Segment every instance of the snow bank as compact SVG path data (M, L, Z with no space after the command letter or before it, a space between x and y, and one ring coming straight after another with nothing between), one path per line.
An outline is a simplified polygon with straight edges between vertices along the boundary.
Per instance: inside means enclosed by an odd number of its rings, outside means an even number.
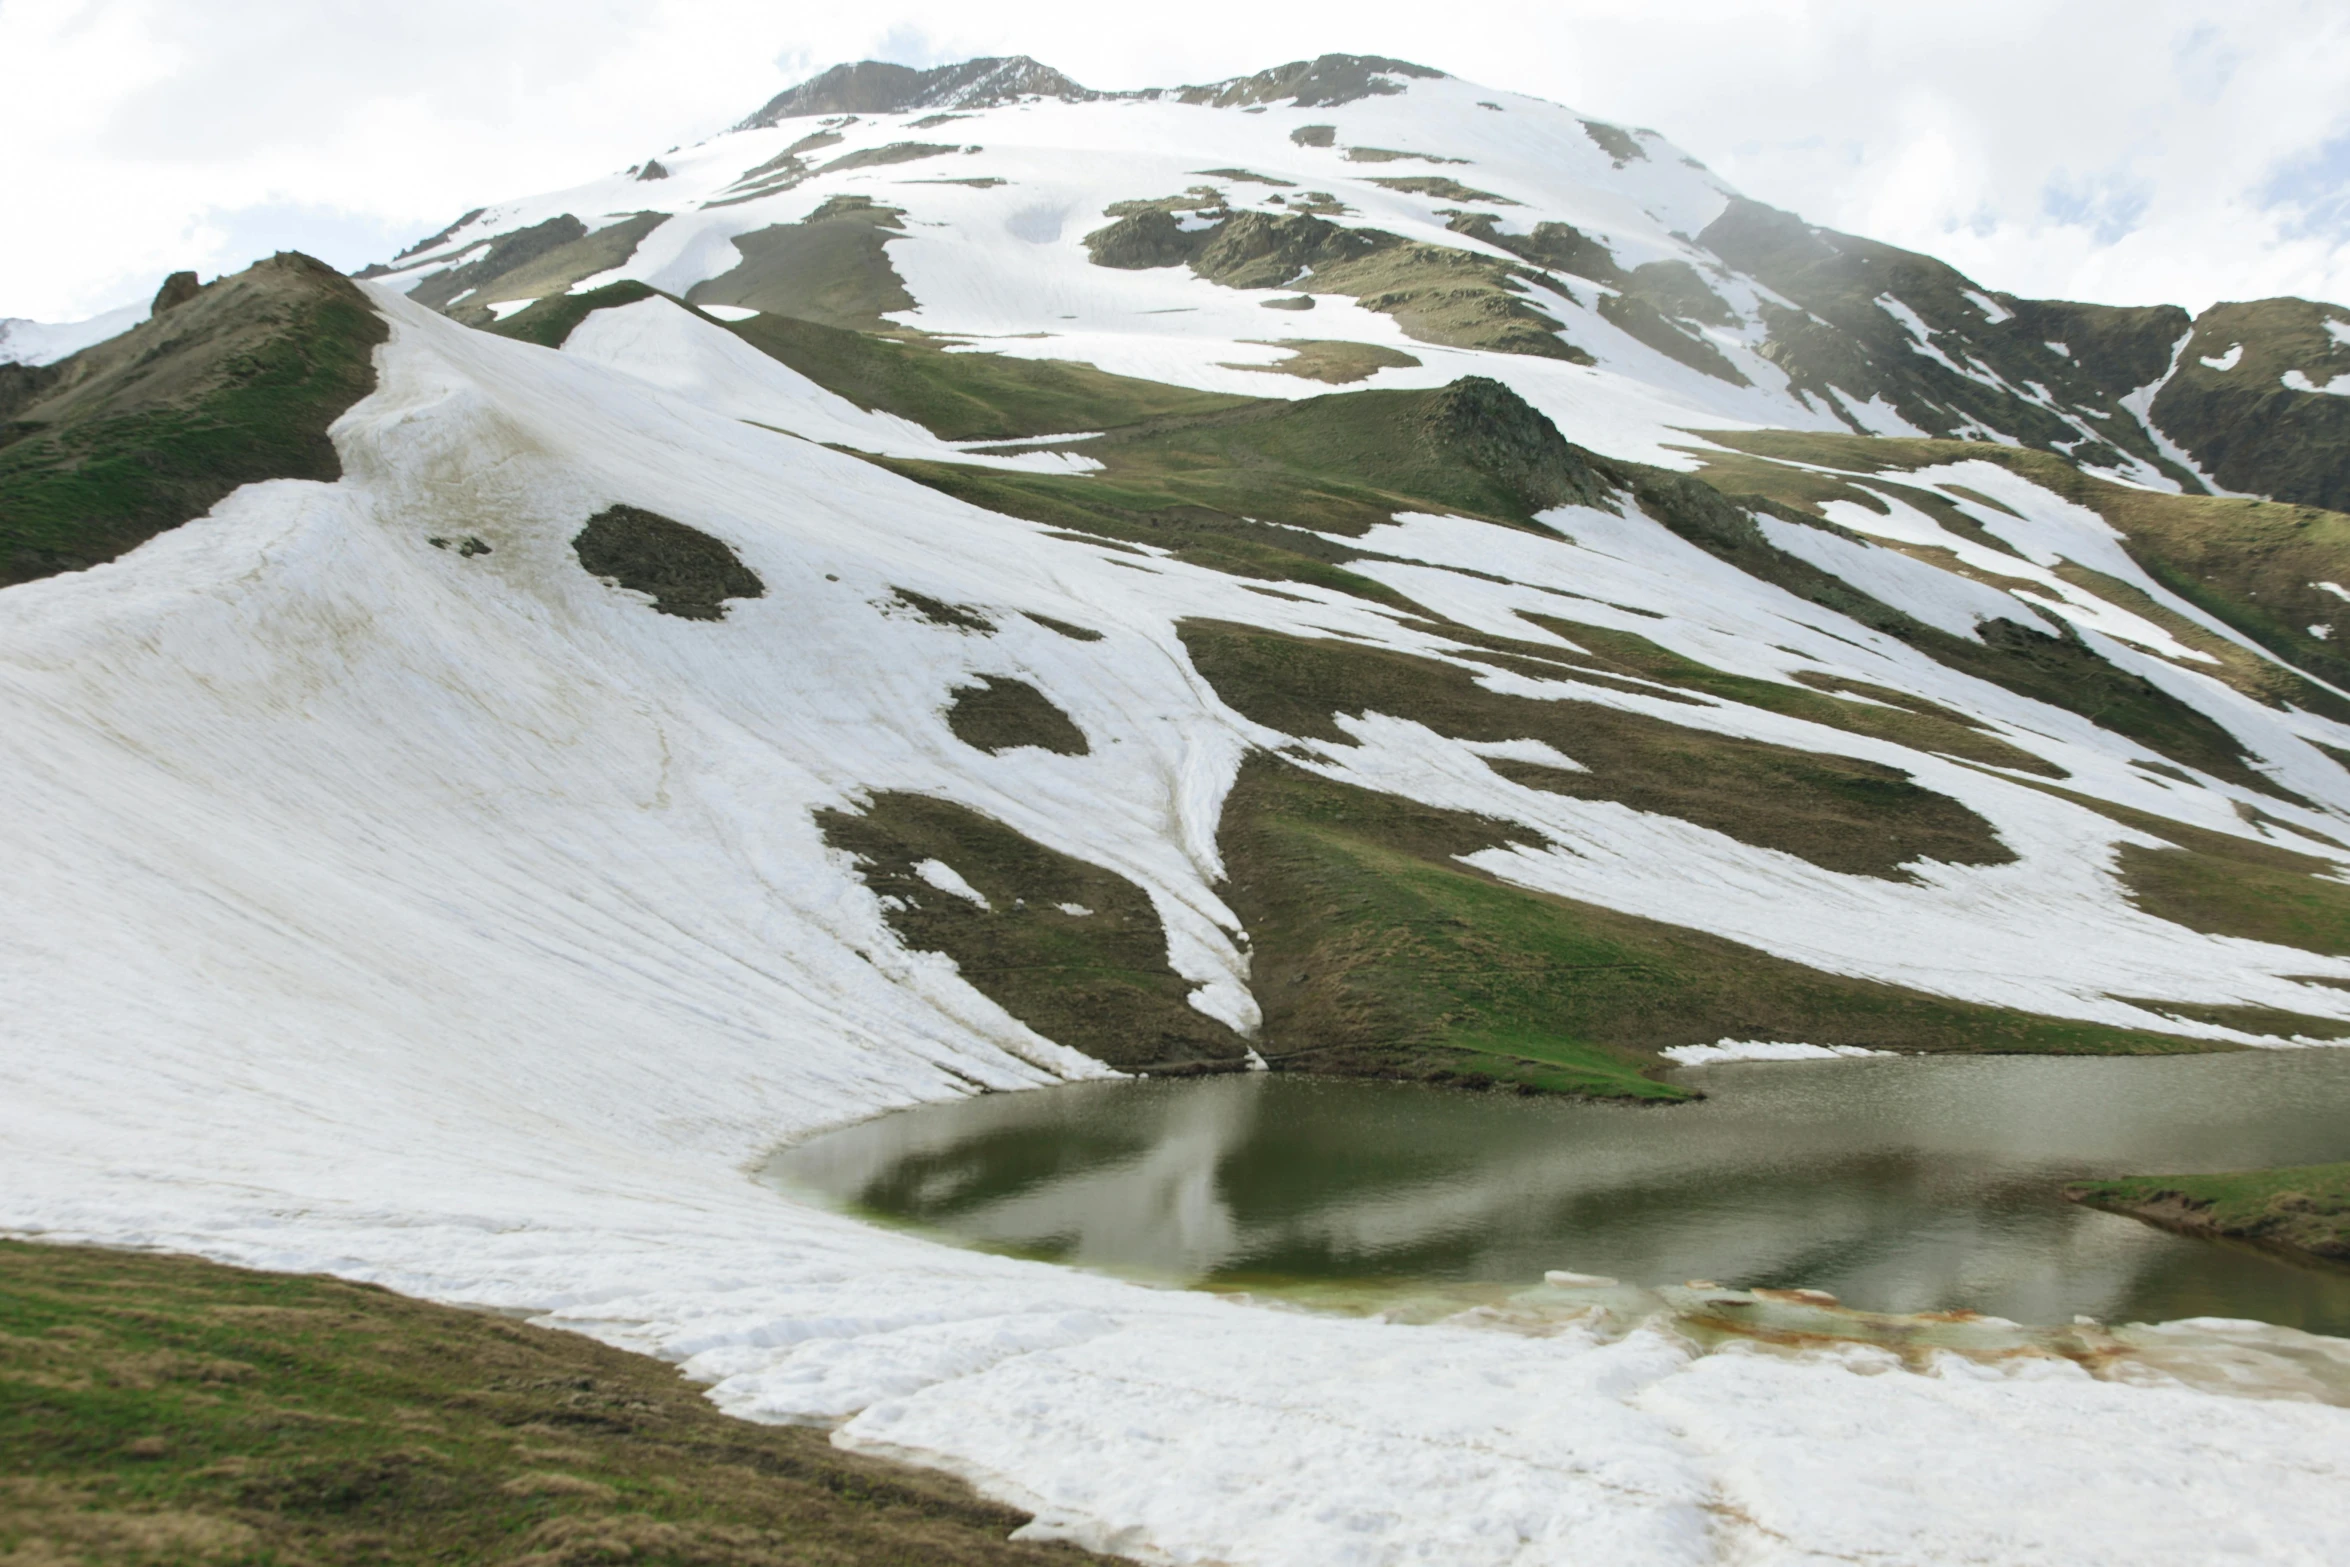
M1896 1053L1846 1045L1820 1046L1806 1043L1743 1041L1726 1038L1716 1043L1669 1047L1659 1053L1686 1067L1738 1061L1795 1061L1845 1059L1891 1055Z

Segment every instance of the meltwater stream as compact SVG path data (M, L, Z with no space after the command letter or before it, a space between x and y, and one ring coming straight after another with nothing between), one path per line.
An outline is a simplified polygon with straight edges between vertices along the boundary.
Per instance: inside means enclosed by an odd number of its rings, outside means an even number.
M1922 1057L1712 1066L1686 1074L1709 1098L1670 1108L1639 1108L1267 1074L1083 1084L919 1107L829 1133L776 1155L766 1178L852 1209L971 1244L1168 1283L1231 1286L1535 1283L1551 1268L1656 1285L1700 1277L1730 1285L1827 1289L1863 1311L1908 1312L1966 1308L2029 1324L2232 1317L2350 1336L2350 1270L2297 1266L2248 1247L2181 1237L2062 1201L2061 1185L2088 1176L2221 1170L2350 1160L2350 1050L2317 1049L2160 1058Z

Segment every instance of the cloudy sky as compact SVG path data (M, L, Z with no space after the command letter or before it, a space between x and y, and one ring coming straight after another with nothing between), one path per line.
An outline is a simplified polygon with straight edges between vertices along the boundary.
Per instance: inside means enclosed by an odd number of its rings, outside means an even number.
M381 257L482 202L560 186L724 129L782 86L837 60L872 57L923 65L981 54L1028 53L1102 89L1201 82L1327 51L1391 54L1664 133L1754 196L1828 224L1939 254L1999 290L2123 303L2301 295L2350 300L2350 6L2339 0L1983 0L1964 7L1918 0L1481 0L1441 7L1361 0L1343 7L1198 1L1117 18L1096 0L1001 0L988 6L883 0L870 8L724 0L0 0L0 314L66 321L147 296L168 269L223 271L277 248L302 248L347 268Z

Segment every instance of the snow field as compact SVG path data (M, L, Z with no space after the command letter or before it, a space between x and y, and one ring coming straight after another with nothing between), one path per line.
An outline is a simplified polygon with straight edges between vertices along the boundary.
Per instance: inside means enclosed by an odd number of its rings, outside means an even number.
M676 1362L740 1415L837 1423L839 1441L949 1467L1040 1513L1037 1530L1159 1561L1264 1563L2165 1562L2339 1560L2350 1541L2350 1411L1955 1362L1917 1376L1851 1356L1701 1355L1664 1332L1516 1334L1283 1312L951 1249L860 1225L756 1187L746 1173L778 1140L927 1098L1100 1074L1097 1064L1034 1035L929 955L904 953L810 814L884 788L942 794L1146 888L1202 1008L1246 1026L1254 1011L1214 849L1221 798L1256 730L1222 707L1184 659L1173 624L1198 614L1436 651L1372 606L1303 589L1293 605L1164 558L1136 562L956 503L805 438L916 439L739 359L673 307L616 311L561 355L468 331L377 288L392 330L377 391L336 426L345 480L261 484L112 564L0 596L0 746L20 807L0 820L12 881L0 928L12 1004L0 1029L0 1228L363 1277L429 1297L519 1309ZM2010 867L1924 867L1914 885L1838 876L1670 820L1513 789L1473 751L1382 718L1316 764L1340 777L1530 821L1565 847L1494 858L1498 874L1745 938L1821 965L2081 1016L2128 1016L2106 989L2350 1015L2350 997L2284 975L2350 976L2350 963L2163 927L2128 908L2100 855L2129 834L2095 814L1993 774L1754 710L1653 704L1659 717L1899 764L1992 819L2020 857ZM1363 565L1439 610L1531 637L1521 606L1603 621L1762 679L1818 668L1943 699L2077 771L2071 786L2238 830L2226 787L2162 790L2112 737L1971 681L1729 570L1637 515L1565 511L1557 537L1409 516L1366 542L1428 565ZM727 540L767 587L716 624L673 620L579 569L568 540L590 513L639 504ZM962 747L939 716L949 688L979 672L1030 680L1088 731L1089 757ZM980 609L998 629L978 637L889 606L898 586ZM1024 609L1104 631L1081 645L1020 617ZM454 529L493 546L466 560L423 542ZM1648 710L1649 698L1576 686L1574 696Z

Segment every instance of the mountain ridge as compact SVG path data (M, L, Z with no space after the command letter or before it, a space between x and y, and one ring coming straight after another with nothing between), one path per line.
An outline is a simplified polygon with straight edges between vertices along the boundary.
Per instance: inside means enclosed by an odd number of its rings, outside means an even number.
M1609 242L1559 220L1519 219L1510 203L1459 180L1385 178L1438 192L1445 235L1397 235L1432 258L1502 257L1487 298L1497 309L1531 283L1536 297L1505 307L1529 322L1524 344L1571 359L1585 351L1544 312L1542 278L1591 285L1608 324L1679 363L1737 384L1757 373L1722 337L1732 327L1766 363L1803 420L1824 416L1857 433L2006 440L2078 457L2085 465L2192 492L2260 493L2332 508L2350 492L2350 401L2323 389L2350 370L2350 356L2319 330L2330 320L2350 331L2350 309L2306 302L2217 307L2198 320L2173 307L2116 307L1997 294L1929 257L1819 227L1723 188L1730 200L1677 256L1619 266ZM1376 56L1326 55L1203 86L1099 93L1024 55L919 69L869 61L835 67L781 93L736 129L775 129L786 119L981 111L1045 103L1096 108L1161 103L1256 113L1338 108L1406 97L1416 84L1466 85L1426 67ZM846 163L806 155L839 132L819 129L797 149L716 194L726 204L779 197ZM1569 115L1622 172L1663 158L1696 166L1650 133ZM1727 266L1763 291L1735 311L1704 279ZM2267 377L2258 387L2211 367L2242 339L2253 344L2240 369ZM427 257L486 231L478 215L438 237ZM948 151L894 142L855 155L923 159ZM1419 159L1419 153L1350 146L1349 161ZM1410 313L1409 298L1383 276L1371 293ZM1226 208L1224 219L1262 220L1266 203ZM1328 214L1276 213L1282 224L1330 223ZM1188 233L1197 221L1178 212L1150 220ZM2231 434L2257 425L2287 432L2264 441ZM510 286L494 276L468 279L475 294ZM626 242L591 259L626 262ZM1367 225L1337 219L1345 233L1379 235Z

